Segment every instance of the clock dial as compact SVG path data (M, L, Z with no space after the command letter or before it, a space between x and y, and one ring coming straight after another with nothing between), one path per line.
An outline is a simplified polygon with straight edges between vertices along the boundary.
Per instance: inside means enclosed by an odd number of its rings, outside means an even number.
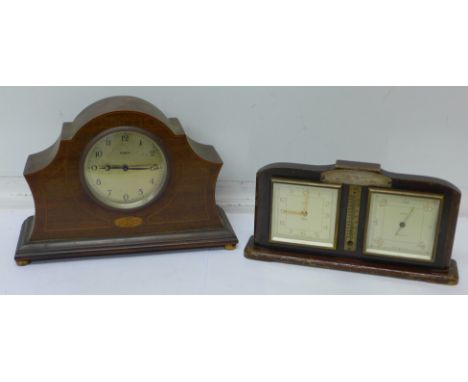
M364 253L429 261L433 259L441 207L443 196L439 195L389 191L369 189L369 208Z
M108 133L96 141L88 151L85 158L83 172L86 185L93 196L100 202L107 206L119 209L131 209L141 207L149 203L161 192L167 173L167 164L165 156L161 148L156 141L146 134L130 128L126 129L119 128L118 130Z
M272 211L271 216L271 241L297 244L317 247L336 248L337 219L340 190L340 186L328 185L298 181L293 181L278 179L273 179Z

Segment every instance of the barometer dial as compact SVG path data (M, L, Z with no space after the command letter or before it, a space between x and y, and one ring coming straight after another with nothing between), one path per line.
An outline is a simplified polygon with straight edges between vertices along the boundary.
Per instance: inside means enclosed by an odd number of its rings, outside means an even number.
M369 254L398 257L426 261L432 261L437 238L438 227L443 196L440 195L370 189L369 194L369 206L364 253Z
M328 185L308 182L273 179L272 184L273 188L270 241L304 245L327 248L336 248L336 243L339 199L340 195L340 186Z
M120 209L132 209L141 207L146 205L158 196L162 189L167 175L167 162L164 154L158 143L148 135L132 128L120 128L99 138L90 148L86 154L83 166L84 180L89 191L98 201L109 207Z

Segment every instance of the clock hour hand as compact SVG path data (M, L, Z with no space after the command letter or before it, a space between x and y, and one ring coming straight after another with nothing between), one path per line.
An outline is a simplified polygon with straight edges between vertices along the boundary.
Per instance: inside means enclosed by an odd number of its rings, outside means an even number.
M408 220L414 211L415 209L415 207L414 206L406 217L401 223L400 221L399 227L395 235L395 236L399 236L398 235L402 229L406 227L406 224Z
M123 166L121 165L103 165L105 166L100 166L99 169L108 171L112 170L123 169Z
M309 207L309 193L308 191L304 193L305 200L304 205L304 211L307 212L309 208L308 205Z

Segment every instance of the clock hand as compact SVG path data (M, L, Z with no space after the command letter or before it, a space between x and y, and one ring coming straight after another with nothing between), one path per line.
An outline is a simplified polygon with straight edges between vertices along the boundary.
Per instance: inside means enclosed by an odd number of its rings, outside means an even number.
M123 166L117 165L107 165L103 166L100 166L99 169L108 171L116 169L123 169Z
M134 170L155 170L159 169L159 165L155 164L150 164L146 165L108 165L102 166L99 168L107 171L114 170L121 170L125 171Z
M151 165L133 165L127 166L127 170L155 170L159 169L159 165L155 164Z
M305 211L307 212L309 208L308 209L309 203L309 194L308 190L305 194L304 212Z
M399 227L395 235L396 236L398 236L399 232L404 228L406 227L406 224L408 220L414 211L415 209L415 207L414 206L406 217L401 223L400 221Z
M308 212L306 211L295 211L283 209L282 208L281 212L286 214L297 215L304 216L305 218L308 214Z

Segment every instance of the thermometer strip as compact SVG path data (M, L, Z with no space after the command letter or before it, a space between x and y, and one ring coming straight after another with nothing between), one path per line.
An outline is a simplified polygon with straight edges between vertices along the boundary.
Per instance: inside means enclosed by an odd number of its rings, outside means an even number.
M348 202L346 216L345 234L344 249L352 252L356 251L359 220L360 208L361 197L362 191L362 186L350 185L349 188Z

